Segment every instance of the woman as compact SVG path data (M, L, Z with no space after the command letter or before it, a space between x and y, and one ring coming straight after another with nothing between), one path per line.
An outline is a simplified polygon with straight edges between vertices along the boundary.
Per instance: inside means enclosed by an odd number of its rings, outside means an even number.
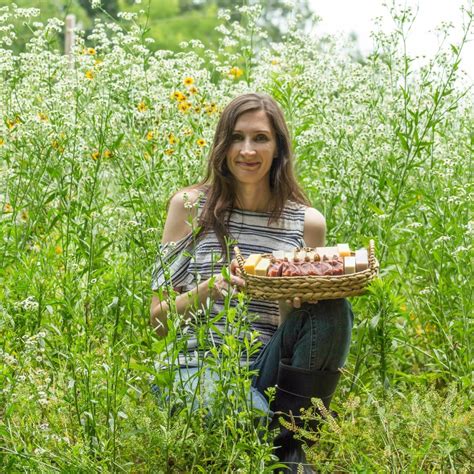
M180 255L171 268L171 284L179 293L175 302L177 312L186 315L197 301L204 306L209 295L215 301L214 311L219 311L229 286L240 287L245 285L233 261L230 266L230 282L223 277L213 255L225 255L226 237L235 239L244 255L291 249L302 246L324 246L326 226L324 216L311 206L295 179L289 133L282 113L276 102L269 95L250 93L235 98L224 110L217 126L205 180L200 184L177 193L171 199L162 239L163 244L176 241L175 253L189 247L191 239L190 218L197 218L201 230L193 250L195 258L190 260ZM272 411L299 414L300 408L311 406L311 397L320 397L328 407L348 353L353 316L349 304L344 300L329 300L313 304L295 299L291 302L250 301L248 310L260 316L251 324L260 334L264 346L251 366L259 371L253 382L253 387L263 399L267 388L276 386L276 396L270 407ZM274 442L281 461L304 461L303 452L291 433L283 429ZM161 337L167 334L168 303L154 295L151 305L151 323ZM154 271L153 290L157 290L167 282L163 271L158 264ZM198 273L202 276L198 284L192 276Z

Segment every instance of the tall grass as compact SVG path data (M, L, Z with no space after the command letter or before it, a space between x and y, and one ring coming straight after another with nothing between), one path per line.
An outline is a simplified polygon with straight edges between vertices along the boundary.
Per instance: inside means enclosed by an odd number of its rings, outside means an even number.
M404 50L413 16L409 10L391 9L396 28L394 34L374 33L375 52L362 61L353 60L346 46L333 38L321 43L291 29L283 44L268 44L258 25L259 8L244 8L245 26L229 23L224 13L221 48L205 51L196 40L180 53L150 52L140 17L124 18L121 24L98 23L89 38L78 37L72 65L55 48L54 37L63 27L57 19L38 26L27 12L7 8L0 17L1 27L23 15L36 32L23 54L15 55L0 48L0 205L0 325L1 337L0 396L1 469L42 471L269 472L276 459L271 455L271 434L259 425L245 395L252 374L237 364L245 345L250 352L258 349L257 335L250 332L243 343L231 334L250 327L243 296L236 310L228 309L229 334L222 349L211 351L210 373L220 375L213 400L206 400L202 382L190 391L195 411L190 411L185 387L173 381L180 344L179 316L174 315L169 338L159 341L149 326L150 280L165 218L167 199L173 191L197 181L202 175L218 113L231 97L248 90L266 90L281 103L292 131L299 176L313 203L327 217L329 242L348 241L355 248L375 238L382 276L367 296L354 299L356 323L349 362L335 402L341 412L337 437L326 424L312 456L320 470L380 470L382 461L393 470L473 470L469 456L471 339L472 292L470 283L473 122L472 88L461 73L460 52L472 33L473 10L466 11L462 42L444 47L421 68ZM204 314L200 331L204 334L214 321ZM7 46L8 28L3 28L0 41ZM410 444L404 435L427 441ZM196 382L204 380L204 370L198 371Z

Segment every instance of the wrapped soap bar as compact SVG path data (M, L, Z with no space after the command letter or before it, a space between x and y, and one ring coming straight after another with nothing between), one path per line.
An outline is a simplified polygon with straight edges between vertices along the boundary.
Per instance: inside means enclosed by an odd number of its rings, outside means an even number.
M356 269L356 261L355 257L351 256L342 257L344 258L344 274L350 274L355 273Z
M294 261L295 253L294 251L288 251L290 252L285 252L285 259L289 260L288 261L288 262L292 262Z
M273 257L277 259L282 260L285 258L285 252L283 251L273 251L272 253Z
M259 254L251 254L246 260L244 264L244 269L248 274L255 275L255 270L256 266L261 259L261 255Z
M321 261L325 258L327 259L331 259L335 256L339 256L338 248L333 246L334 247L318 247L316 248L316 252L320 257Z
M356 270L357 272L365 270L368 268L368 253L367 249L363 248L360 249L355 251L355 262Z

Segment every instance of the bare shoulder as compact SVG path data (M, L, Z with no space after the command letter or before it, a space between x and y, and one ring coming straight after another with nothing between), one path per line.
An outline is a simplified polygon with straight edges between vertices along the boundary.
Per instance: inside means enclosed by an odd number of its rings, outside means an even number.
M163 232L162 241L164 243L172 241L177 241L183 238L191 232L191 228L189 224L189 217L197 217L197 209L195 205L199 198L200 194L200 190L193 188L186 188L175 193L170 200L168 208L167 216Z
M303 237L305 242L307 246L312 247L324 246L325 241L326 229L326 221L323 215L319 211L312 207L308 207L305 212L304 227L304 233Z

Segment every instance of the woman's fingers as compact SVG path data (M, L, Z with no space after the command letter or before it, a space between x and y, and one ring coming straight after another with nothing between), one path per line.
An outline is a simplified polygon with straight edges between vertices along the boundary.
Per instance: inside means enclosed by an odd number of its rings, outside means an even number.
M293 307L298 309L299 308L301 307L301 298L297 297L293 298Z

